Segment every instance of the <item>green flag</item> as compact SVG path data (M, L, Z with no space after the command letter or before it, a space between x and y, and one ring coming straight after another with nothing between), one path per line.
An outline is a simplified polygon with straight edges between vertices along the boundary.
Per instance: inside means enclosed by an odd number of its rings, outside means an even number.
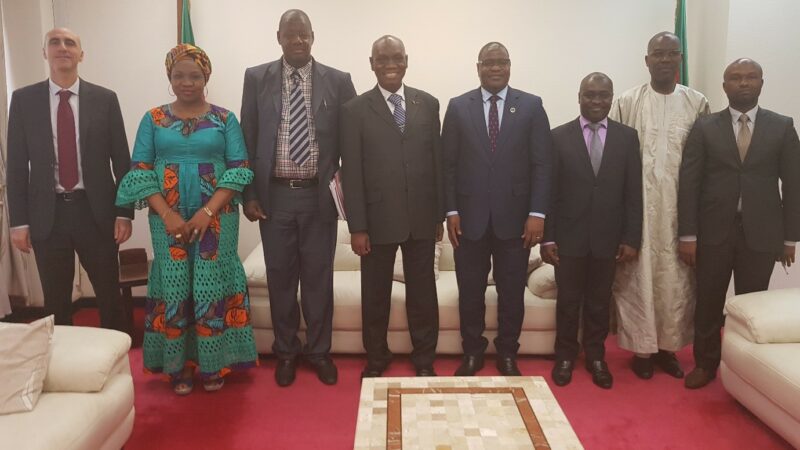
M681 41L682 61L681 67L678 74L676 74L676 79L678 83L688 86L689 82L688 75L688 48L687 41L686 18L686 9L685 0L677 0L675 19L675 30L674 32Z
M190 14L190 0L184 0L182 5L181 22L181 30L180 43L186 43L194 45L195 43L191 21Z

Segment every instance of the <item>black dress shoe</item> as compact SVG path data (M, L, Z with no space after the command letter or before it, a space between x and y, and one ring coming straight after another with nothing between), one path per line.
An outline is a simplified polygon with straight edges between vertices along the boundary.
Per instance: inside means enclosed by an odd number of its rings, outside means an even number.
M429 367L420 367L416 369L416 376L419 377L433 377L437 376L432 366L427 366Z
M275 380L279 386L284 387L291 385L294 382L296 374L296 361L293 357L292 359L279 359L275 371Z
M383 373L387 366L369 361L366 366L361 373L361 378L374 378L381 377Z
M571 381L574 364L573 361L565 360L558 360L552 370L551 375L554 382L557 386L564 386L570 383Z
M674 353L666 351L660 350L652 358L654 363L665 372L673 377L680 379L684 377L684 373Z
M332 360L328 355L321 358L313 359L308 361L313 367L316 372L318 377L321 382L327 385L333 385L337 383L338 377L338 370Z
M484 367L484 359L483 355L465 355L460 366L459 366L453 376L473 376Z
M685 379L685 387L689 389L696 389L701 388L705 386L711 382L716 376L716 371L714 371L698 367L697 367L687 375Z
M592 379L595 385L605 389L610 389L613 384L613 378L605 361L601 360L597 360L593 361L586 361L586 369L592 374Z
M653 377L654 371L654 366L652 358L653 357L645 358L634 355L632 361L631 367L634 373L641 379L649 379Z
M496 366L501 375L506 376L521 376L521 373L517 366L515 357L509 356L497 356Z

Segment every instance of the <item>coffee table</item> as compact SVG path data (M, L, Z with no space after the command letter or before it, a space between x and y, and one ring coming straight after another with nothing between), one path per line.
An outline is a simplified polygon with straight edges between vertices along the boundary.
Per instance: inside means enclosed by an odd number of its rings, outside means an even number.
M525 449L583 449L581 444L543 377L498 377L365 378L362 382L354 449L359 450L385 449L390 450L429 449L433 450L486 449L520 450Z

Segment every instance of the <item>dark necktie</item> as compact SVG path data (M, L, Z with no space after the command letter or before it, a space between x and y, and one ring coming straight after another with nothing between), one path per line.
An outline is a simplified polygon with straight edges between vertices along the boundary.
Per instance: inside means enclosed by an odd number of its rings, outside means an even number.
M60 99L57 111L57 120L58 168L59 182L66 191L71 191L78 182L78 168L76 136L74 115L69 102L72 93L67 90L61 90L58 94Z
M490 149L493 154L496 150L497 140L499 133L499 117L498 113L497 102L500 98L500 97L496 95L492 95L490 99L491 103L489 111L488 120L488 128L490 144Z
M406 119L406 115L405 111L402 106L402 97L397 94L391 94L388 99L394 106L393 117L401 132L404 132L404 130Z
M589 150L589 154L591 163L595 176L598 174L602 159L603 145L600 138L599 129L601 125L600 123L590 123L586 125L591 129L591 132Z
M310 147L308 125L308 117L299 73L295 70L291 76L293 87L290 96L289 121L289 156L292 161L299 166L303 166L309 158L311 154Z

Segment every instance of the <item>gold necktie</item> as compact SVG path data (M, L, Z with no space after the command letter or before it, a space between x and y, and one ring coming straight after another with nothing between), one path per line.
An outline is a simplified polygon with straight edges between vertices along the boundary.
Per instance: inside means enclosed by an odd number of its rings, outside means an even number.
M750 129L748 125L749 120L749 116L746 114L741 114L739 118L739 130L737 138L737 145L741 162L744 162L750 145L752 135Z

